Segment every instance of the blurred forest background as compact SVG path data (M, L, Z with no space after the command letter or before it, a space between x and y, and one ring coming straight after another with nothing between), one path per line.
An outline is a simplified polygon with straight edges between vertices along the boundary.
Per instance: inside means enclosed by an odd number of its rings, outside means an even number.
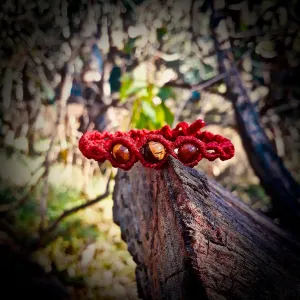
M105 1L95 0L43 1L7 0L1 2L0 19L0 43L1 109L0 132L1 136L0 165L1 195L0 204L0 243L27 253L45 269L59 292L67 290L74 299L138 299L135 281L135 265L121 237L120 229L112 220L112 193L116 171L109 163L100 164L84 158L78 149L77 143L82 134L88 130L126 131L131 128L155 129L167 124L173 126L180 121L192 122L200 118L206 121L208 130L231 139L236 149L236 156L228 161L201 161L197 167L222 184L254 209L269 215L278 223L279 219L272 215L272 198L261 183L257 171L249 161L249 149L243 141L240 128L237 123L237 107L234 103L232 87L238 82L246 93L243 105L259 120L263 134L267 137L274 152L282 161L294 180L300 182L300 122L297 118L300 112L300 42L299 19L300 4L293 0L247 1L168 0L164 1L130 0ZM30 279L20 259L19 268L0 276L21 276L33 284L38 284L47 290L41 279ZM228 54L231 65L229 69L223 54ZM1 264L5 261L8 271L11 262L3 258ZM229 76L236 76L233 81L229 82Z

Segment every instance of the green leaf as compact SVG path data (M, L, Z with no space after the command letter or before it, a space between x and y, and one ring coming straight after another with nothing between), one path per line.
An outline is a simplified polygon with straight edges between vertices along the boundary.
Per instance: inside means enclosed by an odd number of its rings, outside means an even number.
M163 126L165 122L165 112L162 106L163 105L158 105L155 107L156 119L156 124L155 124L157 128L159 128Z
M174 116L172 112L170 110L165 104L163 101L160 105L164 111L165 118L165 122L171 126L172 125L174 120Z
M154 123L156 123L156 114L155 110L152 105L148 102L144 101L142 101L142 111L146 117L147 117Z
M170 87L161 87L157 95L159 97L164 101L172 97L174 98L174 94L172 88Z
M141 102L139 98L137 98L134 102L133 104L132 111L131 123L131 127L136 128L137 128L137 123L140 117L141 111L141 107L140 102Z
M127 95L128 91L132 86L133 82L133 78L132 77L129 73L124 73L121 79L120 97L121 102L123 102L127 99Z
M136 37L134 38L129 38L129 39L124 48L124 52L127 54L131 54L134 50L135 46L135 41L140 37Z
M154 85L152 84L148 84L147 89L147 98L149 102L152 102L152 100L154 96Z
M139 118L136 123L135 126L138 129L142 129L146 128L149 129L149 127L147 125L147 118L143 112L141 112L139 116Z
M215 71L214 70L214 69L211 65L203 63L203 66L205 71L205 75L208 76Z
M127 97L131 96L135 94L138 94L140 91L145 90L146 87L142 86L133 86L131 87L127 90L126 95Z

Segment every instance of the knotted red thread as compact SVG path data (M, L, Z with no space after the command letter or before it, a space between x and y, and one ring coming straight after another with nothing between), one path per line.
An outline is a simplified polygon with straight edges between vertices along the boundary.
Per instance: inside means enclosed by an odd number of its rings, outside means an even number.
M159 169L163 167L168 155L171 155L186 165L192 167L198 164L200 160L204 158L212 161L219 158L223 161L233 157L235 150L233 145L230 140L218 134L215 135L207 131L200 131L205 125L204 120L198 120L190 125L185 122L181 122L172 130L168 124L158 130L148 130L144 129L140 130L134 129L126 133L118 131L114 133L93 131L84 133L79 141L79 148L83 155L89 159L93 159L99 162L110 161L113 167L129 170L135 163L139 161L146 167ZM150 159L148 153L152 154L151 151L156 151L155 156Z

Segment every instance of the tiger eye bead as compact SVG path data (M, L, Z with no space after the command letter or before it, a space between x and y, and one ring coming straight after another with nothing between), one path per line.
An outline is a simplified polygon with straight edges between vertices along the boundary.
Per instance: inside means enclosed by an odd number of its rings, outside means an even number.
M178 156L181 161L185 163L187 163L191 162L195 159L196 159L199 153L199 152L198 148L194 145L190 143L185 143L187 144L183 144L178 150Z
M146 144L143 147L141 151L146 161L150 162L151 163L157 163L161 161L165 158L166 153L166 149L165 148L161 143L153 141L151 141Z
M115 144L112 150L112 154L116 162L123 164L127 163L130 160L131 156L130 152L128 148L121 144Z

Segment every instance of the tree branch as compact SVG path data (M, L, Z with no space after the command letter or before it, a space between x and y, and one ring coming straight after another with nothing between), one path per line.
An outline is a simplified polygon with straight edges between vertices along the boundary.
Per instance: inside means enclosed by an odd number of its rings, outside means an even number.
M98 196L94 199L93 200L89 200L83 204L76 206L63 212L57 219L53 221L51 225L42 232L46 235L48 235L51 233L56 229L63 219L79 211L95 204L106 198L109 194L109 188L111 180L111 175L110 173L108 180L105 191L104 193Z

